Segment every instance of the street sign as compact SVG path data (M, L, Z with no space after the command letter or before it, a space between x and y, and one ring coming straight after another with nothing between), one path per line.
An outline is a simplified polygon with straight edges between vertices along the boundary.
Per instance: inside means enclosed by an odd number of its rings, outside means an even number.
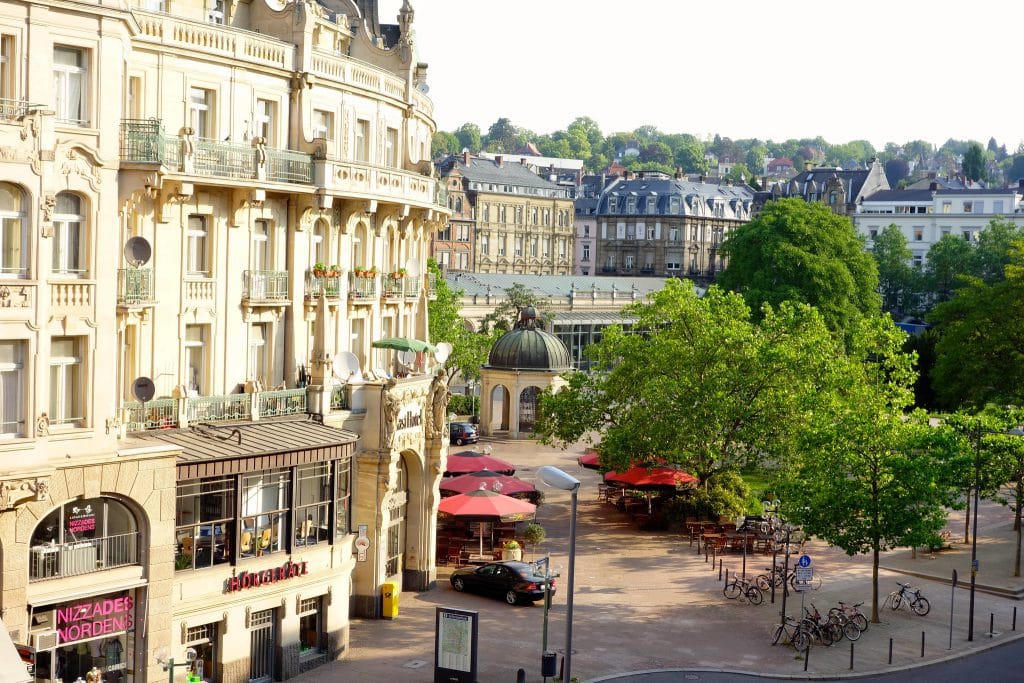
M536 560L535 565L539 573L547 569L549 562L549 557L544 557Z
M798 561L798 566L802 568L808 568L812 566L812 561L809 555L805 554L801 555Z

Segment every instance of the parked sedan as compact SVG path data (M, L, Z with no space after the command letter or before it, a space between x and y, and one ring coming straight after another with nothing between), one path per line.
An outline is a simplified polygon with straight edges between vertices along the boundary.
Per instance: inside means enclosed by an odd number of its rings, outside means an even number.
M450 424L450 444L461 445L472 443L477 443L479 439L478 431L473 424L466 422L454 422Z
M477 567L466 567L453 571L450 580L455 591L469 591L501 597L508 603L513 605L518 603L535 602L544 599L544 585L545 577L539 573L535 565L517 561L503 561L490 563ZM555 595L555 580L551 578L550 593Z

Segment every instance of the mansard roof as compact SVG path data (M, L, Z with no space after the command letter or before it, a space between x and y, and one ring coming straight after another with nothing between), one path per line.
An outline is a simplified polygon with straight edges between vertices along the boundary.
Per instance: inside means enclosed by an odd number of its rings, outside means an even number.
M452 155L443 160L438 166L441 175L445 176L455 169L470 182L558 190L563 190L564 188L537 175L525 165L518 162L492 160L474 156Z

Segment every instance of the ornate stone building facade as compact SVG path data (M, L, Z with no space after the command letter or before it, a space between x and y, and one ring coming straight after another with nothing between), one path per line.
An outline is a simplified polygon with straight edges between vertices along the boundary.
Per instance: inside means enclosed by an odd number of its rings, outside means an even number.
M573 272L574 229L572 200L568 189L538 176L524 163L507 161L501 155L491 159L472 156L468 152L446 158L437 166L449 193L455 198L453 219L442 234L434 236L433 255L450 270L469 270L473 272L548 275L567 275ZM462 261L451 262L462 252L451 245L452 240L471 244L472 255L466 268L461 268ZM462 212L456 211L459 197L466 197Z
M35 648L37 680L74 679L95 668L132 683L167 679L161 663L195 650L203 681L283 680L346 653L350 613L377 616L383 583L422 589L434 580L433 531L436 486L448 448L443 429L424 429L434 396L430 358L403 366L394 351L373 348L372 341L390 336L426 338L430 280L424 275L430 236L448 219L447 202L429 159L434 107L421 91L427 68L413 59L413 7L403 2L395 24L381 24L373 0L256 0L213 4L204 0L99 0L93 3L0 1L0 407L0 442L7 464L0 472L0 616L17 642ZM78 618L98 603L110 619Z

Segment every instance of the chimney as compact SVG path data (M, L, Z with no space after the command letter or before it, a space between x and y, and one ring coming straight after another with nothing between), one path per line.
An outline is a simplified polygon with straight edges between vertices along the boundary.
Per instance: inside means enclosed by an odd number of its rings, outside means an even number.
M496 155L495 158L495 162L498 167L503 167L503 156L501 155Z
M929 190L933 192L938 190L938 183L934 181L933 181L929 183Z
M804 171L810 171L812 168L812 162L808 160L804 162Z
M464 150L463 153L463 164L467 166L471 165L470 164L470 154L468 150Z
M520 157L520 164L523 166L527 165L526 164L526 158L524 157Z
M683 178L682 177L682 167L678 165L675 169L674 178L678 180Z
M702 173L699 177L699 181L700 183L704 183L705 181L705 177Z

